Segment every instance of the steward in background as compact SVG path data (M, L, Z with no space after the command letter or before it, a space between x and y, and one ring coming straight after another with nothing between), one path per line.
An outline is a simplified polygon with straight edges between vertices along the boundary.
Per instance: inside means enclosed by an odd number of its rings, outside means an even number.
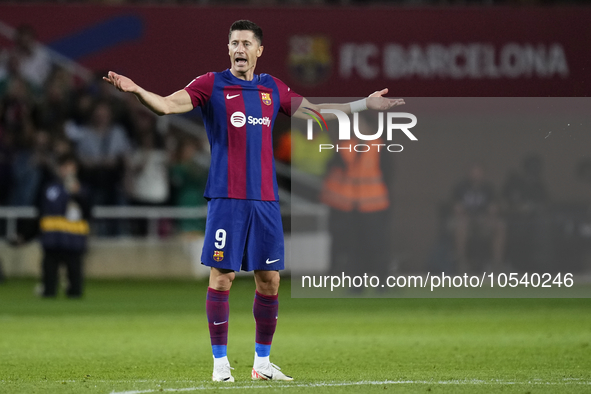
M89 232L90 205L88 192L80 183L77 178L78 166L74 155L65 155L58 159L56 171L56 178L45 186L40 197L39 210L40 220L39 224L40 238L43 250L42 275L42 287L41 296L46 297L54 297L57 293L59 264L64 264L67 270L68 286L65 294L71 298L81 297L83 293L83 256L86 250L87 239Z
M330 207L329 222L329 230L331 237L331 255L330 274L339 276L343 273L348 276L368 274L384 278L389 272L392 256L392 242L389 217L390 199L388 187L383 170L391 170L392 164L388 162L388 153L383 151L379 152L375 149L365 152L357 152L352 149L341 149L333 158L329 164L327 173L324 179L320 197L321 202ZM372 130L370 124L360 116L360 128ZM351 137L350 146L363 142ZM382 144L383 140L379 139L371 143Z

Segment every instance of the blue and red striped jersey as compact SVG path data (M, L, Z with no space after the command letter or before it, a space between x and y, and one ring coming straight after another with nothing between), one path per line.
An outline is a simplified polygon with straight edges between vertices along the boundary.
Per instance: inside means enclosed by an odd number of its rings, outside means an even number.
M267 74L254 75L253 81L247 81L237 78L228 69L222 72L211 72L196 78L185 87L191 98L193 107L200 106L210 145L212 158L205 193L205 198L227 198L278 201L278 191L273 154L272 131L275 119L279 111L291 117L291 99L296 98L301 100L301 96L293 92L282 81Z

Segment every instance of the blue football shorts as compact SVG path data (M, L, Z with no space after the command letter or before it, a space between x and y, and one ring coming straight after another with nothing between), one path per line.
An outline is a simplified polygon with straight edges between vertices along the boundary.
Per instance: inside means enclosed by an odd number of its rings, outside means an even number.
M201 259L202 264L211 267L236 271L269 270L284 270L284 238L279 203L275 201L228 199L221 198L209 200L204 243Z

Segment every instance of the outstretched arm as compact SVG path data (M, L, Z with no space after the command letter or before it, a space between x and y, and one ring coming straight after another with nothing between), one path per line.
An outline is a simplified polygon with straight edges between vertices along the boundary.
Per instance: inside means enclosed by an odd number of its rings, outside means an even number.
M194 108L189 94L184 90L180 90L168 96L164 97L148 91L139 86L129 78L111 71L109 71L108 76L102 79L115 86L119 91L133 93L143 105L155 113L159 115L173 114L189 112Z
M387 88L374 92L367 98L362 101L352 103L336 104L312 104L304 97L300 106L293 116L304 119L308 119L310 116L305 114L306 110L305 107L310 108L315 111L319 111L322 109L334 109L339 110L347 114L354 112L358 112L362 110L369 109L380 111L385 111L395 106L406 104L403 99L389 99L382 96L388 93L388 89ZM328 113L323 116L327 120L331 120L336 119L336 115Z

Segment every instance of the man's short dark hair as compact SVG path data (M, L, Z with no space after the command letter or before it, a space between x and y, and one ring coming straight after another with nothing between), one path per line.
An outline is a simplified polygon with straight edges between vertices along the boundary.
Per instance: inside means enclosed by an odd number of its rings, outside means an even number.
M247 20L239 20L234 22L230 28L229 35L229 39L230 39L232 32L237 30L242 31L252 31L255 37L259 43L259 45L262 45L263 37L263 33L261 28L255 23L251 21Z

